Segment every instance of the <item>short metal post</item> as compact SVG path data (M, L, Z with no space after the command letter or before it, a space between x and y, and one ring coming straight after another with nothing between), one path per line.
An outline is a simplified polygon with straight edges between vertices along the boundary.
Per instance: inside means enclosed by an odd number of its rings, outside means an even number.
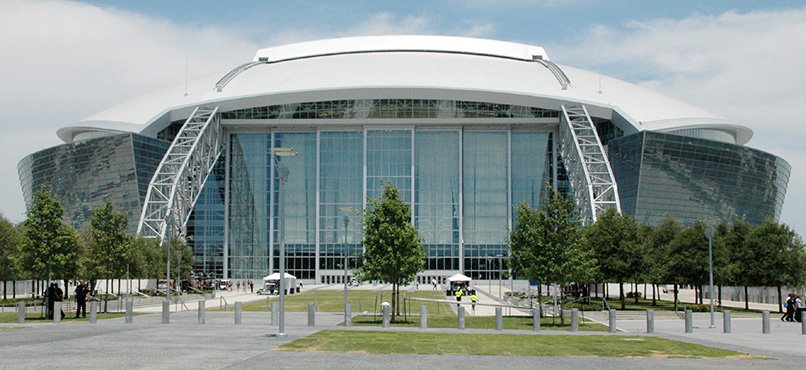
M205 316L206 312L205 301L203 300L199 300L198 303L198 312L197 323L200 324L205 324Z
M724 311L723 312L723 333L727 334L731 333L731 311L727 310L726 310Z
M579 331L579 310L576 308L572 308L571 313L571 332L575 332Z
M60 323L61 321L61 310L62 302L58 301L54 301L53 316L53 322L56 323Z
M389 328L390 326L390 306L386 305L382 305L382 324L383 328Z
M133 323L133 300L126 300L125 307L125 324L129 324Z
M308 321L307 326L311 327L315 326L315 311L314 304L309 302L308 307L308 312L307 310L308 316Z
M646 314L647 326L647 333L654 333L654 310L647 310Z
M762 334L769 334L770 332L770 312L768 311L762 311Z
M278 301L272 301L271 304L271 325L273 326L277 326L279 321Z
M427 318L427 307L426 305L422 305L420 309L420 329L425 329L428 327Z
M235 302L235 313L234 317L235 323L236 325L240 325L242 322L242 302Z
M692 310L685 310L685 333L693 333L693 315Z
M457 328L461 330L465 330L465 314L464 307L459 306L457 310L457 319L458 317L457 324Z
M495 330L499 331L503 330L502 319L502 308L500 307L496 307L495 310L495 316L496 314L495 323Z
M167 300L163 300L162 305L162 323L165 324L169 324L170 318L170 301L166 299Z
M351 327L352 311L351 306L352 308L351 304L348 303L345 308L346 309L345 320L346 318L344 325L346 327Z
M18 302L17 305L17 312L18 314L17 321L20 325L21 324L25 323L26 313L26 304L23 300L23 302Z
M609 312L609 333L616 333L616 310L614 309L610 309Z
M93 324L97 322L98 302L96 301L91 301L90 304L90 318L89 322Z
M541 329L541 320L540 313L541 309L539 305L532 311L533 315L533 331L540 331Z

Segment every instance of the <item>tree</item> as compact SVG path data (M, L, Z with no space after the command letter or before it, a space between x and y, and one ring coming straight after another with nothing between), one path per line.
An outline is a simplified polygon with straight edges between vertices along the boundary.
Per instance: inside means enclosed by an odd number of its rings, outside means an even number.
M88 250L87 273L91 279L103 278L107 279L120 278L124 276L130 264L133 255L131 239L125 232L129 221L125 214L114 209L111 201L107 200L104 204L93 209L93 213L90 217L90 242Z
M76 276L79 269L79 243L77 234L72 226L63 223L62 218L64 212L59 200L53 197L43 187L34 195L34 199L27 211L27 218L23 223L25 237L21 246L20 266L21 270L27 272L33 279L47 280L53 277L65 279L66 280Z
M393 287L392 300L392 322L399 311L399 286L407 284L415 278L417 273L424 269L425 254L421 244L421 240L411 222L411 211L409 205L401 201L399 193L396 187L390 183L383 182L384 190L381 199L369 199L369 205L364 211L363 219L365 225L363 246L364 251L359 257L359 268L365 280L378 280L390 283Z
M659 283L668 283L673 282L667 261L671 260L671 245L677 235L681 233L683 227L674 217L666 217L658 226L654 228L647 245L646 252L646 258L649 262L648 274L650 282ZM676 283L673 290L675 309L677 309L678 294L677 285ZM653 304L655 303L653 294Z
M748 286L754 284L752 273L749 272L756 268L753 253L747 248L746 241L748 235L753 231L753 227L744 221L734 221L726 235L724 235L722 242L729 257L729 268L728 281L737 286L743 286L745 294L745 309L749 309Z
M619 294L622 310L625 309L625 299L623 283L629 281L636 281L644 272L644 265L638 233L638 225L632 217L618 213L615 209L611 208L601 215L596 222L588 227L585 234L597 260L600 272L604 280L619 283Z
M701 286L707 284L709 280L708 259L708 241L705 232L706 226L704 222L698 221L692 226L681 231L670 244L669 254L666 261L667 269L667 278L676 285L687 284L697 286ZM695 295L695 302L700 295Z
M0 270L0 278L3 282L3 299L7 299L7 281L12 280L13 297L16 298L16 281L19 277L16 265L20 252L20 246L22 238L19 231L10 221L0 214L0 266L4 266Z
M581 222L572 199L561 196L550 188L551 198L545 201L540 210L536 211L525 203L518 205L516 225L510 235L510 262L516 274L540 282L555 283L565 288L570 282L584 283L591 282L596 274L596 264L592 253L580 232ZM560 289L561 294L560 301L564 306L563 293L564 289ZM564 323L564 316L561 309L561 323Z
M804 268L806 264L804 260L804 245L800 237L786 225L777 223L768 219L749 234L746 240L746 247L749 253L753 255L757 267L751 274L758 286L776 286L778 292L779 312L782 312L782 296L781 287L785 285L800 285L804 280Z

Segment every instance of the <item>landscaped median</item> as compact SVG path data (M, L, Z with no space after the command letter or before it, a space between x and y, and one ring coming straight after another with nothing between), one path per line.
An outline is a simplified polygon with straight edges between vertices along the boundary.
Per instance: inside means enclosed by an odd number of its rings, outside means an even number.
M324 330L276 348L274 351L343 353L441 355L484 355L507 356L612 357L683 358L745 359L765 359L765 358L722 349L714 348L650 336L566 335L523 335L435 333L375 331Z

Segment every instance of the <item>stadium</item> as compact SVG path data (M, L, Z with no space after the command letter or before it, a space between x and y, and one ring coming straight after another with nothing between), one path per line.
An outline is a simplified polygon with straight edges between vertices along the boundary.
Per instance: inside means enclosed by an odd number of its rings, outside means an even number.
M362 230L359 212L382 191L381 180L394 184L412 208L412 217L427 253L426 270L420 274L421 282L459 272L476 279L498 279L504 270L503 262L516 206L524 201L538 208L551 187L574 197L584 223L592 223L603 212L612 207L652 226L670 215L687 224L698 220L760 223L766 218L779 219L790 171L789 163L776 156L747 146L753 131L689 104L608 76L555 63L541 47L501 41L441 36L372 36L313 41L258 50L253 59L223 72L125 102L57 131L64 143L23 157L18 167L26 204L43 185L63 202L66 221L77 226L88 219L92 209L108 199L129 217L129 231L158 239L172 234L186 238L195 252L195 271L223 278L260 278L278 269L281 237L285 246L286 270L307 282L330 283L342 281L345 258L361 251Z

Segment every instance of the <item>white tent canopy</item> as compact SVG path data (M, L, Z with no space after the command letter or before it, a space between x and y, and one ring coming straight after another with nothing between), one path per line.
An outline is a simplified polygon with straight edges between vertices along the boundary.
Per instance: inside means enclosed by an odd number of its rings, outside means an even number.
M264 277L263 280L264 282L270 280L279 280L280 276L280 274L278 273L274 273ZM287 280L290 279L296 279L296 277L290 274L286 273L285 272L285 277Z
M469 283L472 279L460 273L457 273L448 278L449 283L450 282L454 282L465 281Z

